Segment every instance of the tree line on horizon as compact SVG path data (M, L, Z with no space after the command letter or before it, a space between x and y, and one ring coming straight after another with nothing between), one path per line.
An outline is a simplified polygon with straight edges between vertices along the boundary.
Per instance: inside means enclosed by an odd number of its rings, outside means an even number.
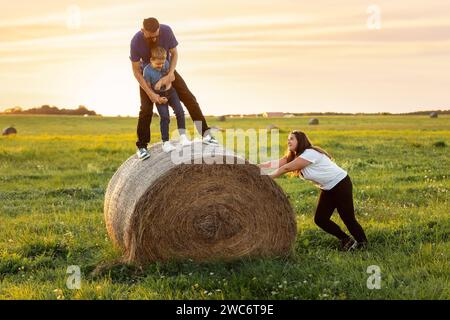
M15 107L6 109L2 112L0 114L29 114L34 115L32 114L47 115L77 115L82 116L86 115L90 116L94 116L98 115L94 110L90 110L86 107L82 105L75 109L69 109L63 108L61 109L55 106L43 105L41 106L28 109L24 109L20 107Z
M102 116L82 105L75 109L69 109L63 108L61 109L55 106L45 105L41 105L43 106L26 109L19 107L6 108L1 114L13 114L58 115L77 115L82 116L86 115L91 116ZM357 113L331 112L316 112L294 113L285 112L286 115L301 116L328 116L339 115L343 116L348 115L348 116L357 115L428 115L433 112L440 114L450 114L450 109L445 110L430 110L401 113L382 112L376 113L363 113L365 112ZM257 114L245 114L241 115L245 117L263 116L262 112ZM227 114L223 116L241 116L237 114ZM156 117L157 113L153 113Z
M444 110L429 110L409 112L399 113L384 112L372 113L359 112L355 113L335 112L306 112L302 113L290 112L284 112L285 115L302 116L332 116L337 115L344 116L367 115L429 115L434 112L441 115L445 115L450 114L450 109ZM256 114L243 114L244 117L255 116L263 117L263 113ZM238 117L242 115L237 114L226 114L225 117L233 116Z

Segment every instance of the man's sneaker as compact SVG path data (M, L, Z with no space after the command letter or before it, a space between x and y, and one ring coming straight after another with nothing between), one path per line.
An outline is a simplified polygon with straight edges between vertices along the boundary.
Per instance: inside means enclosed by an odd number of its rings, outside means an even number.
M144 160L149 158L150 157L150 153L148 152L147 148L139 148L137 151L137 155L140 160Z
M180 137L180 143L182 146L186 146L191 145L192 142L191 142L185 134L181 134Z
M350 237L341 240L340 245L340 250L343 251L348 251L353 250L353 247L356 243L357 242Z
M172 145L170 141L167 141L163 142L162 148L164 152L168 153L174 150L176 150L176 147Z
M203 137L203 141L201 141L205 144L212 145L219 145L218 141L212 136L209 134L208 134Z

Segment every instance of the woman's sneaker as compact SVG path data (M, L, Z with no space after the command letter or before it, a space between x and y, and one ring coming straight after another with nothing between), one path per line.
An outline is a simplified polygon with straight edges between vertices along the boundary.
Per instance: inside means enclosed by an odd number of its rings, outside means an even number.
M168 153L174 150L176 150L176 147L172 145L170 141L167 141L163 142L162 148L164 152Z
M353 250L353 246L357 244L357 242L350 237L343 239L340 241L340 251L348 251Z
M362 250L367 249L367 242L361 242L355 241L355 242L349 250L349 251L358 250Z
M219 145L218 141L212 136L209 134L208 134L203 137L203 142L204 144L213 145Z
M180 135L180 143L182 146L186 146L191 145L192 142L191 142L185 134L181 134L183 135Z
M148 148L138 148L137 153L138 159L143 160L148 159L150 156L150 154L148 150L146 149Z

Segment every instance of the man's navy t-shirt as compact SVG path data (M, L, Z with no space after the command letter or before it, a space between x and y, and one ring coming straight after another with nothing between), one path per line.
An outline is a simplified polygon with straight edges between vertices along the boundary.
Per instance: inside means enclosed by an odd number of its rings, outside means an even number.
M141 65L142 69L149 63L151 53L149 44L145 38L143 32L139 30L134 36L131 41L130 48L130 61L135 62L141 61ZM178 43L172 30L168 25L160 24L159 39L158 45L163 48L167 51L167 61L171 62L170 61L170 55L169 50L176 47Z

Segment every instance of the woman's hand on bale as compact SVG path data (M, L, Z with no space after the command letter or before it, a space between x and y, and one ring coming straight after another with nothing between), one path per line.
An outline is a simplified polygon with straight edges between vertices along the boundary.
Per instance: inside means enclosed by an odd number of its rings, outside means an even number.
M258 167L262 169L266 169L271 167L271 162L267 162L263 163L257 164Z

